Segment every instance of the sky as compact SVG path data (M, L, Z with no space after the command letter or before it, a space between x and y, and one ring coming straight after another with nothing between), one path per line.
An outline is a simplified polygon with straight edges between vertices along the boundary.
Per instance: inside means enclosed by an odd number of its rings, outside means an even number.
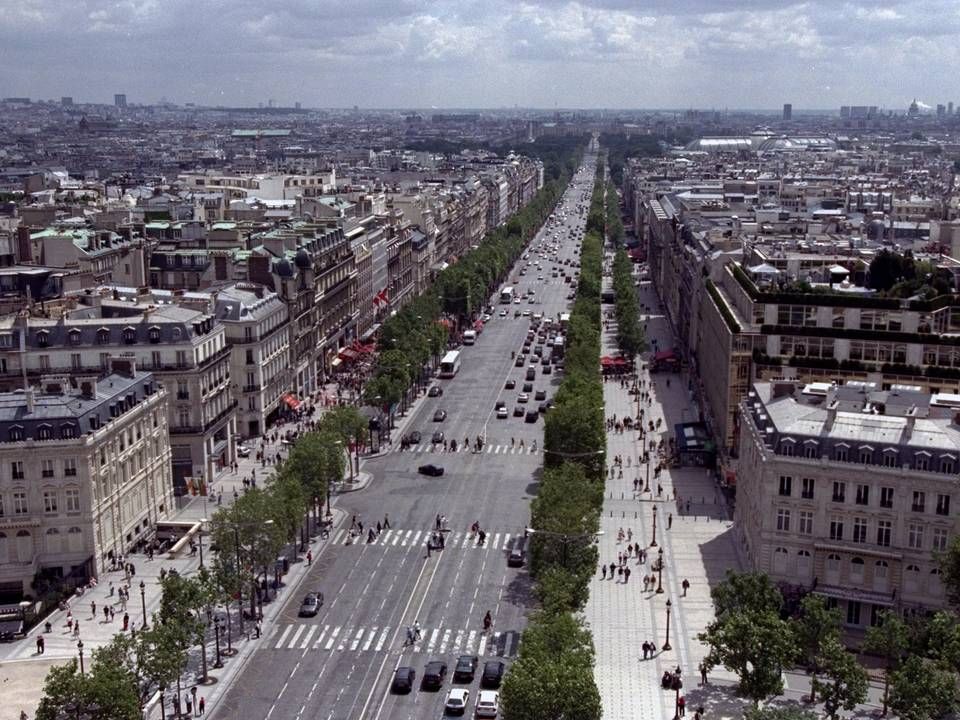
M302 103L304 107L494 108L498 107L774 109L789 101L795 108L832 109L855 103L904 111L914 97L929 105L960 100L960 3L956 0L808 0L580 0L165 0L0 0L0 96L26 96L41 100L73 95L76 102L112 102L113 94L123 92L131 103L171 102L239 106Z

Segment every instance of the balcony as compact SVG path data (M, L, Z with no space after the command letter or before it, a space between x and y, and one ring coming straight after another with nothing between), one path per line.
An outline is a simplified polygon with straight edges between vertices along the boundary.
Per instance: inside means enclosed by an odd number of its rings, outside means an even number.
M262 389L262 385L247 385L243 386L242 391L245 393L249 393L260 392Z
M198 435L208 433L224 419L234 412L238 406L239 402L235 400L228 403L226 408L215 417L202 426L170 426L169 431L171 435Z

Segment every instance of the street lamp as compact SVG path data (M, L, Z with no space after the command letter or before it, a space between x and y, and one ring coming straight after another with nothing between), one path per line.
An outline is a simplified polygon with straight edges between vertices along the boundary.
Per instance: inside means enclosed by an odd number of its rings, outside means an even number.
M79 663L81 675L85 674L84 666L83 651L83 644L82 640L78 640L77 645L78 652L79 656Z
M652 508L653 520L653 524L652 539L649 547L657 547L656 535L657 521L657 506L655 503Z
M141 599L143 617L142 626L144 629L147 627L145 599L145 584L142 579L139 584Z
M218 615L214 620L216 647L216 660L215 658L214 668L222 668L223 664L221 658L220 637L222 620Z
M658 585L656 589L656 594L661 594L664 592L662 586L663 557L663 548L660 548L658 554Z
M165 709L165 694L166 686L162 684L159 689L160 700L161 716L161 720L166 720Z
M668 599L666 603L666 636L664 644L662 647L662 651L670 651L672 648L669 641L670 631L670 621L672 605L671 601Z
M200 567L203 568L204 566L203 551L203 530L204 524L208 519L205 517L200 519L200 523L197 535L198 539L199 547L199 559Z

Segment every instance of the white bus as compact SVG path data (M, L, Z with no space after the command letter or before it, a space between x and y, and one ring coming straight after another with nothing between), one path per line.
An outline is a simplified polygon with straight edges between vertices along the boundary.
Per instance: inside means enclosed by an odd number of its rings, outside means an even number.
M509 304L513 302L514 298L514 290L513 286L505 286L501 291L500 296L500 300L501 304Z
M451 378L457 375L460 368L461 360L459 351L450 351L444 355L440 362L439 377L444 378Z

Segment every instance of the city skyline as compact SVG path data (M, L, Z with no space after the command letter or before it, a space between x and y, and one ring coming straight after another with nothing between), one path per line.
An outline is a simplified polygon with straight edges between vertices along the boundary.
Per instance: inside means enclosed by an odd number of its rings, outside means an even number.
M960 9L945 0L923 0L841 4L822 1L750 0L647 2L635 7L621 0L460 3L374 0L282 3L266 12L252 2L189 4L146 0L39 3L29 0L7 9L0 20L0 34L6 65L21 69L0 81L0 95L45 98L74 97L76 101L110 103L115 93L124 93L131 104L152 104L166 98L180 104L254 106L272 99L277 106L395 108L415 107L654 108L779 109L786 101L800 112L860 103L904 111L914 97L930 107L960 96L960 83L948 72L960 55L951 40L960 28Z

